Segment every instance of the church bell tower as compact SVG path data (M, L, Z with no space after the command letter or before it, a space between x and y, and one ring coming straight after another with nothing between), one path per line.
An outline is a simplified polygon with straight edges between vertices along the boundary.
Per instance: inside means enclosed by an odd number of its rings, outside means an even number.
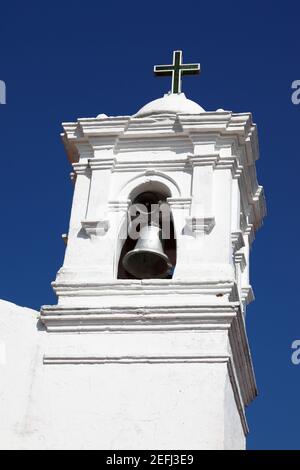
M71 123L63 123L62 139L73 170L74 194L64 262L52 285L58 297L58 305L41 307L41 318L46 330L44 365L56 377L48 392L69 423L68 434L73 444L85 447L111 449L243 449L248 431L244 408L256 397L256 385L245 327L246 305L254 299L249 279L249 250L265 213L264 189L257 184L255 164L258 157L257 130L250 113L235 113L222 110L206 111L181 91L181 76L200 72L200 64L183 64L181 51L174 51L172 64L155 66L155 75L172 75L171 92L143 106L134 116L108 116L101 114L95 118L83 118ZM64 384L64 395L58 387L60 376Z

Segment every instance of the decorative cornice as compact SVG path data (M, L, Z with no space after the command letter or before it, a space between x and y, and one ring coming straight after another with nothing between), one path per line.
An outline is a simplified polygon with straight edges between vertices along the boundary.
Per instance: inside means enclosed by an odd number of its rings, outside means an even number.
M70 297L83 296L105 297L112 296L115 300L121 296L128 296L137 299L142 296L148 296L150 301L151 296L159 296L180 294L181 299L185 294L190 298L195 295L199 299L200 295L217 297L218 296L226 297L232 302L238 301L238 296L236 290L236 285L233 280L229 281L220 280L218 281L199 281L197 280L191 281L176 279L167 279L135 280L137 279L124 280L120 280L105 281L96 283L86 282L69 282L65 283L57 282L53 282L52 285L55 292L59 297L66 296Z
M256 230L260 228L263 218L265 217L267 212L266 207L266 203L265 198L264 191L263 187L259 185L257 188L252 200L254 207L256 226L255 228Z
M218 170L230 169L232 174L232 178L238 179L242 173L243 169L243 168L242 164L241 166L234 155L230 157L224 157L219 159L217 163L216 168Z
M213 217L198 217L190 216L186 218L186 224L189 230L197 236L200 236L205 233L205 234L209 234L212 230L215 225L215 218Z
M178 197L179 198L173 197L169 197L168 199L167 197L167 202L169 205L171 209L190 209L192 201L192 198Z
M193 133L193 139L197 138L195 134L212 133L218 135L237 135L241 143L245 143L246 139L255 137L256 128L252 122L252 115L249 113L240 113L236 114L228 111L222 112L208 112L197 115L178 115L178 119L184 132L188 132Z
M89 135L95 136L101 134L107 135L114 134L118 134L125 130L132 116L108 116L105 118L102 117L98 118L79 118L77 122L80 127L85 135Z
M245 304L246 305L250 304L255 298L253 290L251 285L243 287L242 288L241 290L242 294L242 300Z
M160 305L155 305L140 307L125 305L110 307L97 308L77 307L43 306L41 310L41 320L46 326L48 331L76 332L83 331L89 332L96 331L104 331L108 329L112 331L148 331L155 330L164 331L213 329L218 325L218 329L228 329L235 315L238 308L238 304L222 304L221 302L214 305L205 305L187 304L180 305L171 303L169 306Z
M136 135L132 136L122 135L116 142L114 148L114 152L118 154L134 152L165 151L170 151L176 153L180 152L183 153L193 152L193 145L188 135L172 132L172 134L165 132L164 133L155 131L152 129L147 133L136 132Z
M79 162L75 163L72 164L75 175L85 174L89 166L89 163L87 159L83 159Z
M232 232L231 234L232 248L233 254L240 249L245 246L245 245L242 232L239 230L240 231Z
M118 364L125 364L148 363L152 364L165 363L226 363L230 360L230 356L191 356L187 355L183 356L167 356L163 355L153 356L146 355L134 356L83 356L85 355L78 356L62 356L44 355L43 362L45 364Z
M238 252L237 251L234 255L234 262L239 265L242 271L245 269L246 265L247 265L246 260L244 253Z
M186 157L182 158L175 157L171 159L164 158L160 158L159 160L148 157L146 160L145 157L141 157L141 158L137 160L125 161L120 161L117 157L113 170L115 172L127 171L136 172L140 172L148 168L148 172L154 174L158 171L175 171L186 170L189 165L189 161Z
M131 116L115 116L114 117L98 118L79 118L76 122L66 123L62 123L63 128L65 134L68 139L72 139L98 137L112 135L116 136L123 132L127 126Z
M188 154L188 158L190 163L193 167L200 166L210 166L215 167L217 163L220 158L220 156L219 152L211 152L213 153L206 154L200 155L202 154Z
M99 158L93 158L89 159L89 165L92 171L93 170L101 170L110 169L113 167L115 160L115 158L113 157L107 157L101 158L97 157Z
M255 237L254 225L246 221L243 228L244 232L245 235L249 237L249 241L250 247L253 242Z
M108 206L108 210L111 212L127 212L131 203L131 200L129 199L125 200L121 200L109 201Z
M101 220L94 221L86 220L85 220L81 222L82 227L85 231L89 237L91 237L104 236L108 230L109 228L109 221L105 219Z

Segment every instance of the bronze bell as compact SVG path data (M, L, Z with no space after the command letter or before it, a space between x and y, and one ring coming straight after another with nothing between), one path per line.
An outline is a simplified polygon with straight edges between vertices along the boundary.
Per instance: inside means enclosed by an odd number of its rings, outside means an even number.
M140 229L140 236L134 249L128 252L123 259L123 265L127 272L140 279L144 279L163 278L167 276L168 272L172 266L168 257L164 252L161 236L161 229L155 225L146 225Z

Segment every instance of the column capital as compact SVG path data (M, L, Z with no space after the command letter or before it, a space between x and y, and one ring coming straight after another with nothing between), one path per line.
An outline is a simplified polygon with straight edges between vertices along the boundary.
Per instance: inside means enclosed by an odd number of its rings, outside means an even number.
M209 234L212 230L215 225L215 218L211 216L209 217L198 217L190 216L186 218L186 224L190 231L195 234L195 236L201 235L204 234Z
M234 253L241 249L241 248L245 246L245 245L242 232L239 230L240 231L232 232L231 235L232 249Z
M82 227L87 234L90 238L105 235L109 228L109 221L104 219L100 220L93 220L95 221L87 220L83 220L81 223Z
M127 212L130 206L131 202L131 200L129 199L126 199L122 200L117 200L109 201L108 203L108 207L109 211L114 212Z
M84 174L85 174L89 166L89 163L87 159L82 161L81 161L72 164L75 175L75 178L77 175Z
M244 253L240 252L238 252L234 254L234 260L235 264L240 265L241 271L245 271L244 270L246 266L246 259Z
M246 286L242 287L241 291L242 293L242 301L247 305L253 301L254 301L255 298L253 290L251 285Z
M220 158L220 156L219 152L211 152L211 153L200 155L202 154L188 154L188 159L190 163L193 167L202 166L211 166L215 167L217 163Z
M183 197L169 197L168 199L167 197L167 202L171 208L172 209L190 209L192 202L192 198L190 197L187 198Z
M107 157L105 158L93 158L89 159L89 167L93 170L98 170L98 169L102 170L109 169L113 168L115 162L115 158L113 157Z

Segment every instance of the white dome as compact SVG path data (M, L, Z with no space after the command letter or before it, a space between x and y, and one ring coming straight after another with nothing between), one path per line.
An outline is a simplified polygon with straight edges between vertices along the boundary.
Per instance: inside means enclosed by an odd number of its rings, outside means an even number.
M187 99L184 93L176 94L169 93L164 95L164 97L155 100L150 102L141 108L135 115L135 117L142 117L154 114L198 114L206 112L202 107L193 101Z

